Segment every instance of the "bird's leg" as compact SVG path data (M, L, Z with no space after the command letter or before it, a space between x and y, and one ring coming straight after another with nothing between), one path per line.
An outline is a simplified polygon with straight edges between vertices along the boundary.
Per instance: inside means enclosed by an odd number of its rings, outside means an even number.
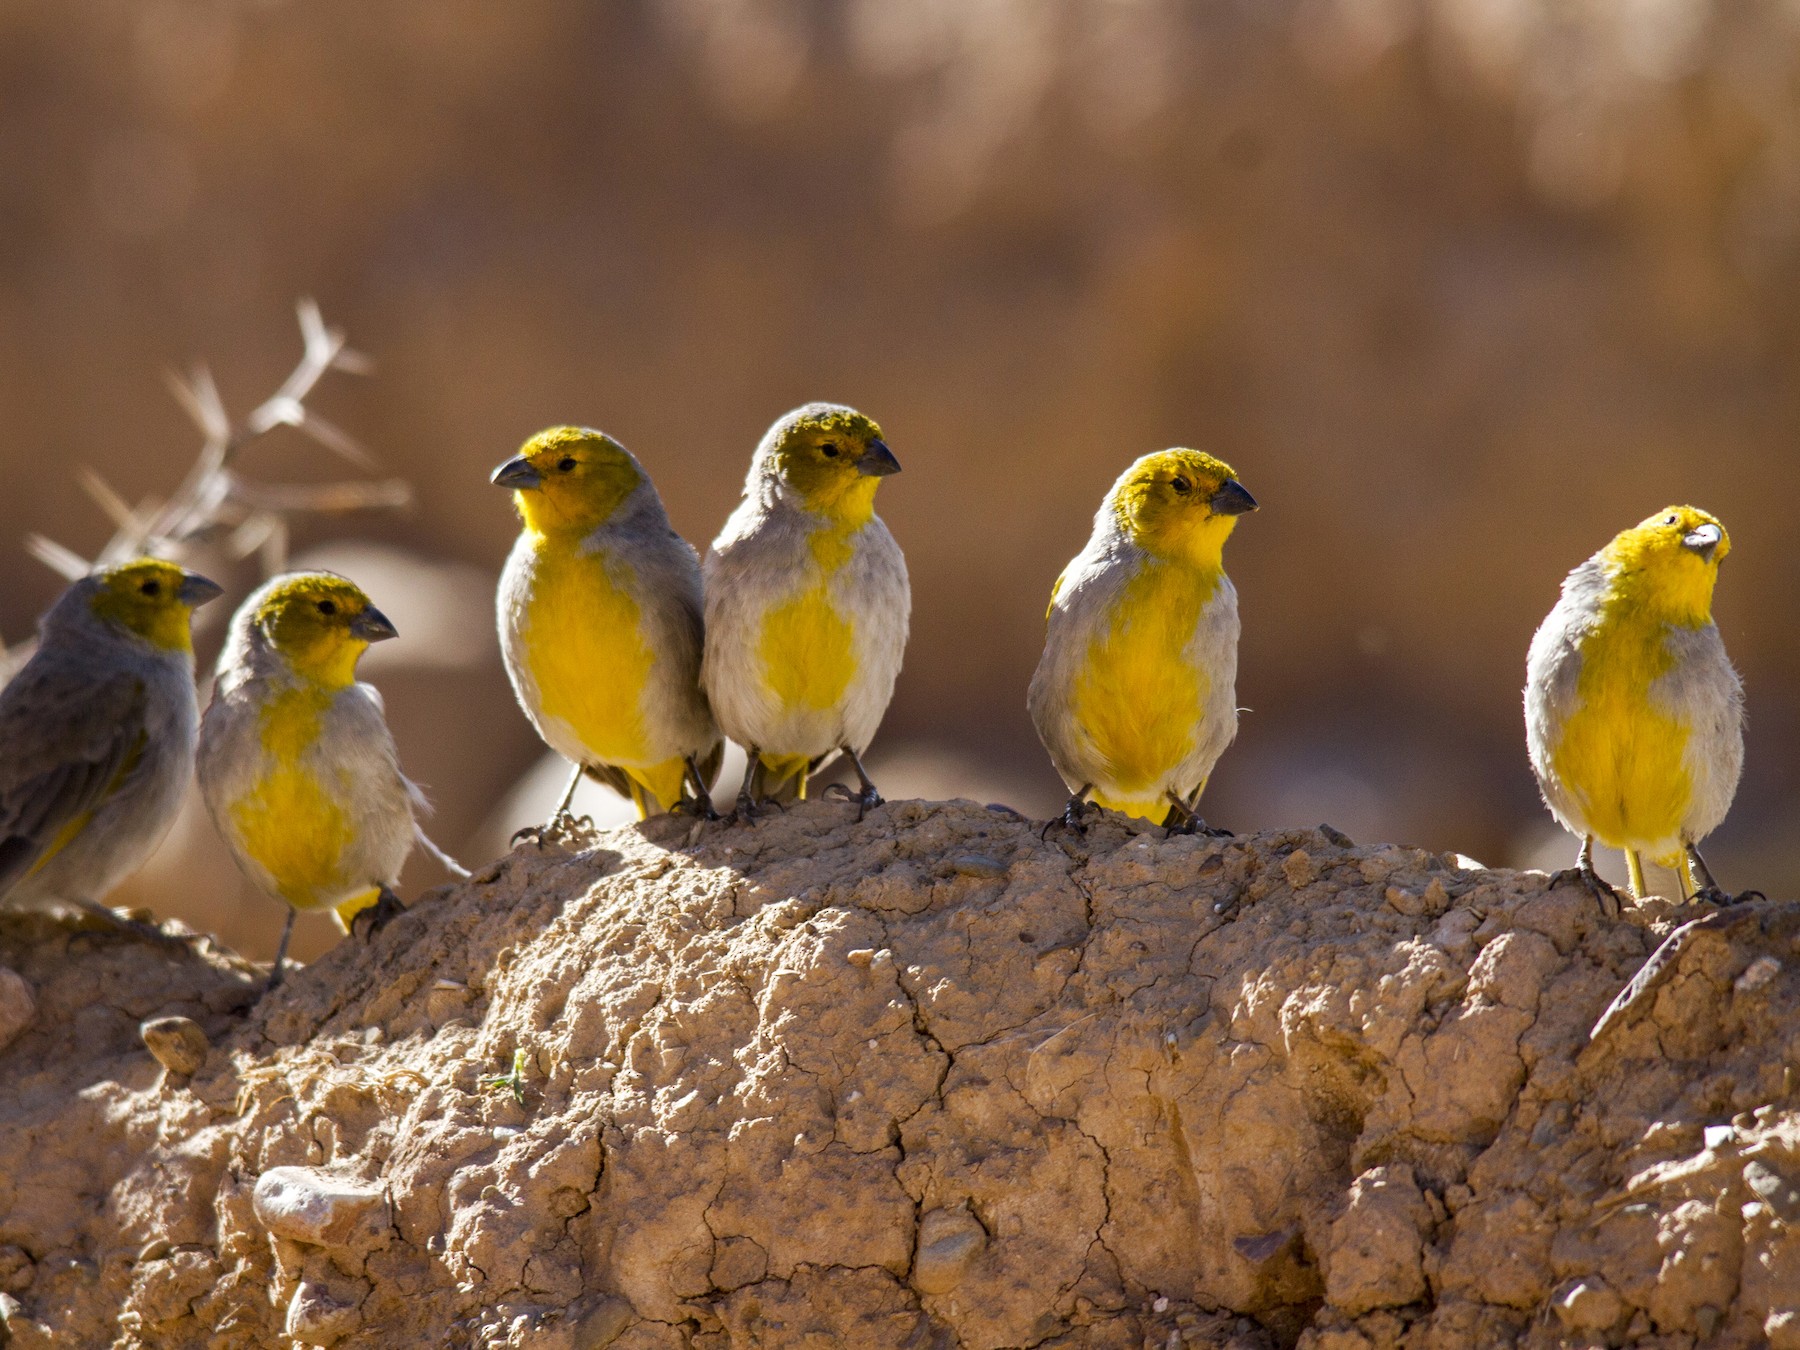
M162 930L159 925L127 917L104 905L88 899L79 899L72 902L82 913L97 921L113 933L164 946L186 946L185 940Z
M761 761L760 751L756 746L747 747L747 760L745 773L737 798L733 819L745 823L753 822L757 814L756 790L759 785Z
M1721 890L1695 845L1687 844L1681 856L1680 869L1687 897L1696 902L1703 901L1720 905L1726 905L1745 902L1752 898L1767 899L1761 891L1749 890L1733 895Z
M1617 918L1621 911L1621 900L1617 890L1602 878L1594 867L1592 860L1593 836L1584 836L1578 856L1577 868L1560 870L1551 876L1550 885L1552 889L1566 882L1573 881L1582 886L1593 896L1604 915L1610 918Z
M1093 791L1093 783L1084 785L1070 797L1060 817L1047 821L1039 837L1046 840L1050 829L1059 826L1079 834L1086 832L1083 818L1090 806L1086 796Z
M1191 798L1184 798L1171 789L1164 794L1172 806L1164 822L1167 835L1181 834L1220 838L1234 837L1231 831L1209 826L1194 808L1200 795L1197 789Z
M510 841L515 844L527 839L540 843L560 841L571 835L577 822L570 814L569 810L573 797L585 771L585 765L576 763L567 786L550 819L541 826L526 826L515 832Z
M285 973L284 966L285 958L298 912L290 906L268 980L264 990L265 994L272 991L281 984Z
M840 748L848 758L859 780L860 789L854 792L842 784L832 784L823 795L827 797L856 802L858 806L857 819L859 823L865 818L867 811L882 804L883 799L864 769L856 752L847 745Z
M359 911L351 920L352 935L360 934L364 941L370 940L391 921L406 912L406 906L389 886L382 884L379 888L377 902Z
M673 814L690 814L707 821L718 821L721 817L714 807L710 792L692 754L684 759L683 795L669 808ZM692 790L691 796L687 790L691 784Z
M1641 855L1638 851L1627 849L1626 854L1628 873L1628 883L1634 899L1641 901L1646 897L1647 891Z

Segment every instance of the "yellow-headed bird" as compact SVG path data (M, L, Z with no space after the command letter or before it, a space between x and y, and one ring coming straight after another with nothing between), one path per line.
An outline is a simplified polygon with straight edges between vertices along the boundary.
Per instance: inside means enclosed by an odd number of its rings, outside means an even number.
M713 543L705 562L707 637L702 679L723 731L746 749L750 761L739 797L739 816L749 818L764 798L804 797L808 778L839 752L848 755L859 779L859 815L882 800L860 762L887 708L902 662L910 615L910 591L904 556L873 505L879 480L900 468L875 422L850 407L812 402L775 421L754 453L741 502Z
M72 584L42 620L38 650L0 693L0 905L26 907L65 904L136 932L98 901L146 860L174 822L192 770L198 717L191 638L192 609L220 594L218 585L166 561L143 559L103 569Z
M1195 449L1171 449L1141 457L1118 479L1102 504L1086 547L1066 567L1052 592L1044 651L1030 687L1028 706L1041 739L1072 795L1062 819L1075 827L1087 801L1183 830L1206 830L1194 809L1215 763L1237 733L1235 685L1240 627L1236 591L1222 567L1222 549L1240 514L1258 509L1230 466Z
M396 636L393 625L355 584L328 572L279 575L250 595L238 609L219 662L213 698L202 719L197 769L202 794L214 822L248 877L290 906L269 982L278 984L297 911L331 908L346 933L356 915L366 910L376 928L403 908L393 890L417 835L414 812L424 800L402 773L377 691L356 680L356 664L371 643Z
M703 639L702 586L698 555L672 530L659 494L633 454L599 431L563 426L538 433L492 475L492 482L511 490L524 527L503 571L498 592L499 631L506 667L521 706L545 742L577 766L550 829L566 822L567 805L584 771L634 801L642 817L678 806L711 815L710 790L723 745L699 679Z
M1710 612L1719 565L1730 549L1729 537L1716 517L1690 506L1671 506L1620 534L1566 577L1560 599L1536 633L1530 648L1524 701L1529 754L1545 801L1558 821L1582 840L1578 864L1581 879L1598 895L1612 891L1594 872L1590 853L1595 840L1626 851L1633 896L1644 896L1643 856L1680 871L1685 894L1720 895L1695 846L1724 819L1735 792L1743 763L1743 693Z

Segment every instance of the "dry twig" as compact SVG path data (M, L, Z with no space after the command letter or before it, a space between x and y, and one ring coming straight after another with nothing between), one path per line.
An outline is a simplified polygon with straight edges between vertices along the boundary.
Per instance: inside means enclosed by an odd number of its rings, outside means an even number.
M115 526L115 533L92 561L42 535L29 536L26 545L34 557L72 581L94 568L146 555L190 564L202 550L221 551L234 562L258 552L265 576L286 567L289 516L299 513L331 514L408 504L411 487L402 480L350 480L316 485L259 483L245 478L235 468L241 451L279 426L291 426L362 469L373 470L377 462L349 436L306 406L306 400L328 370L366 374L368 362L346 346L344 333L326 326L314 301L302 300L296 308L305 345L301 360L275 393L235 424L228 415L209 371L201 364L189 376L169 375L170 389L203 433L198 459L170 498L130 504L92 469L81 469L79 483ZM31 643L8 649L0 645L0 683L30 656Z

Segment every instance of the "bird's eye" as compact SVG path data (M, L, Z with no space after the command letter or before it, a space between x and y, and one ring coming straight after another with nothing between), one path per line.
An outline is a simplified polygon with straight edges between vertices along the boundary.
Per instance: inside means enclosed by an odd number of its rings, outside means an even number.
M1190 491L1192 483L1185 477L1179 475L1171 479L1170 486L1175 492L1184 494Z
M141 593L150 597L155 597L159 595L161 591L161 586L159 582L155 580L147 580L141 584L140 589Z
M1673 514L1666 518L1664 524L1672 526L1678 524L1678 517Z
M573 457L566 456L558 462L557 467L560 472L566 473L572 471L576 466L577 460Z
M331 616L337 614L337 607L334 601L328 600L322 600L317 603L318 612L323 615Z
M819 447L821 452L827 459L834 459L838 457L840 453L839 447L834 443L826 442Z

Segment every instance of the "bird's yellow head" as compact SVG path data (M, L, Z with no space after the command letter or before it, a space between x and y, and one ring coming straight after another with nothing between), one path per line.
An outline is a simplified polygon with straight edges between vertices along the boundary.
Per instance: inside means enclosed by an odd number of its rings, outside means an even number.
M395 628L358 586L342 577L323 571L278 576L247 602L252 608L252 622L272 649L295 674L330 688L343 688L354 681L356 664L370 643L397 636Z
M875 492L881 477L898 472L900 467L873 420L849 407L816 402L792 411L777 422L765 438L762 455L765 472L772 473L797 494L809 510L858 525L872 516Z
M1671 620L1697 625L1708 623L1719 564L1730 552L1730 539L1720 521L1712 514L1692 506L1672 505L1617 535L1602 552L1602 557L1619 593L1665 613Z
M93 575L94 588L88 605L98 618L144 639L161 650L191 652L191 622L193 610L222 593L221 586L165 560L145 558L113 566Z
M1107 502L1126 535L1151 555L1182 558L1202 565L1219 566L1224 543L1241 514L1258 509L1256 501L1239 483L1233 468L1212 456L1192 449L1175 448L1143 456L1127 469L1114 486Z
M490 481L512 490L515 504L527 529L537 534L586 533L606 522L646 478L634 457L618 441L596 430L561 425L541 432L524 443L519 454L495 470Z

